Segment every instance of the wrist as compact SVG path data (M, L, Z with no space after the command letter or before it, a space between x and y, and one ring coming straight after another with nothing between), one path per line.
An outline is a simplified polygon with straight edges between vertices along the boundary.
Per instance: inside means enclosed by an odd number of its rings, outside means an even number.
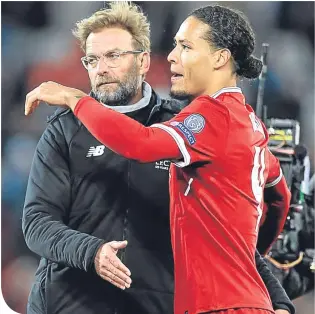
M103 240L99 242L95 249L94 253L92 257L92 270L98 274L99 270L99 263L100 257L102 250L103 247L106 242Z
M80 100L82 98L88 95L79 90L75 89L71 89L66 93L65 98L65 102L68 107L74 112L75 108L77 104Z
M295 314L295 309L293 305L294 304L278 303L275 305L274 303L273 305L275 313L276 314Z

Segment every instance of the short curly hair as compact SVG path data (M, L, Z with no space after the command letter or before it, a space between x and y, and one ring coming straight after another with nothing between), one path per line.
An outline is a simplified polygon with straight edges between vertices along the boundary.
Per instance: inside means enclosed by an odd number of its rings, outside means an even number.
M88 37L92 32L96 32L105 28L119 27L129 32L132 36L134 49L140 49L144 51L150 52L150 25L147 18L144 14L139 6L127 1L113 1L108 4L108 8L103 9L96 12L91 16L76 23L76 27L72 32L75 37L79 40L81 49L86 53L86 41Z
M251 55L255 47L255 36L249 22L244 14L238 10L232 9L218 5L211 5L194 10L190 15L188 15L198 19L209 26L209 30L206 34L204 39L208 41L210 45L216 48L224 48L229 49L233 58L235 69L237 75L251 79L257 78L261 73L263 64L260 60Z

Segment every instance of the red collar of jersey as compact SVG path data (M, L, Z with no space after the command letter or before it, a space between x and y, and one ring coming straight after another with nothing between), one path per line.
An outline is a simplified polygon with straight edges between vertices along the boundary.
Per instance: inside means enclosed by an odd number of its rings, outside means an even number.
M211 95L212 98L216 98L220 95L224 93L238 93L242 94L242 90L238 87L226 87L221 89L215 93Z
M211 97L215 99L219 98L219 96L223 96L223 94L230 93L237 93L238 95L233 96L241 103L245 105L246 105L245 98L243 94L241 89L238 87L226 87L224 88L223 88L218 91L210 96Z

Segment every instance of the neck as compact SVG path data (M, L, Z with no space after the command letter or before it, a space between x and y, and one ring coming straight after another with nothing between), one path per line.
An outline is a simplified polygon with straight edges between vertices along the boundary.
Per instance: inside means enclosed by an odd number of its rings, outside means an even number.
M131 99L130 104L134 104L139 102L143 97L144 96L143 94L142 81L139 87L135 96Z
M215 94L215 93L223 88L230 87L236 87L237 85L235 76L227 78L218 76L211 79L211 83L207 88L204 94L211 95Z

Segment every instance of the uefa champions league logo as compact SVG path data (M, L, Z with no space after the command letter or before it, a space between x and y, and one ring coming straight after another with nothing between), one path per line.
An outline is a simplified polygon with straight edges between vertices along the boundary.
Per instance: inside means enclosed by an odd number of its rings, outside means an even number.
M193 114L189 116L184 120L184 125L191 131L194 133L200 133L203 129L205 125L205 120L203 116L199 114Z

